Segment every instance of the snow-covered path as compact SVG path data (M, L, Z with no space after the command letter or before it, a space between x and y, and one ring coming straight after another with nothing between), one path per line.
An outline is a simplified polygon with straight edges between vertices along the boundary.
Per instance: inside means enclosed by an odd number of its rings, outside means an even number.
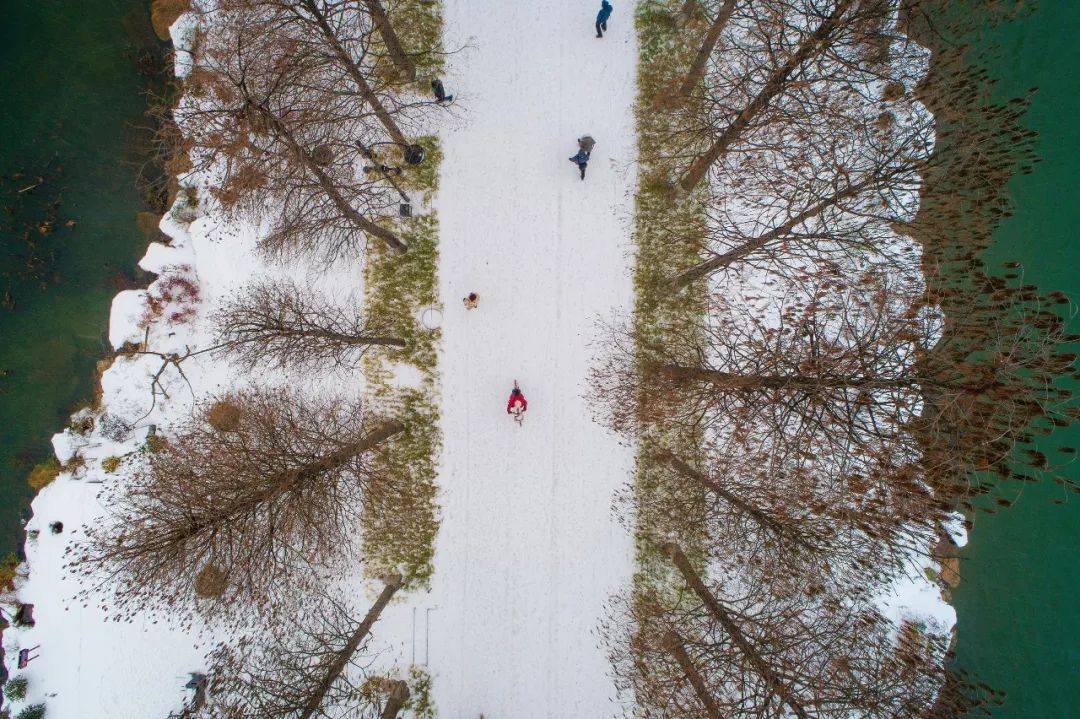
M594 633L607 597L630 580L633 540L611 517L612 493L629 479L633 453L591 420L586 382L596 317L631 304L630 250L635 141L633 114L636 51L631 3L618 3L606 38L595 39L592 24L600 2L447 0L447 48L470 46L453 58L446 86L465 110L463 126L447 132L439 198L442 294L446 306L442 360L444 450L440 477L443 518L437 549L427 656L440 715L451 719L595 718L614 714L607 660ZM598 140L584 183L567 158L576 152L576 137L590 133ZM504 411L512 380L518 379L530 404L523 427L517 427ZM480 292L480 308L466 313L460 299L470 291Z

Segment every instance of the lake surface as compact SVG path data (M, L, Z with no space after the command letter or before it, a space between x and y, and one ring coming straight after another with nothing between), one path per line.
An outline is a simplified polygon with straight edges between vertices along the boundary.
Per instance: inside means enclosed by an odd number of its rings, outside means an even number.
M962 554L962 583L953 595L959 618L957 652L960 665L977 674L978 678L1007 693L1005 705L993 712L994 719L1062 719L1080 716L1080 496L1062 492L1053 485L1026 485L1013 507L994 515L978 515L970 542ZM1019 260L1025 265L1025 280L1045 291L1061 290L1080 303L1080 138L1080 41L1080 4L1072 0L1041 0L1034 13L988 32L979 45L997 44L999 53L989 70L999 80L995 99L1022 95L1027 88L1038 86L1024 124L1039 132L1038 153L1042 160L1033 174L1015 177L1010 187L1017 213L1002 224L986 257L991 266L1006 260ZM1051 436L1044 446L1080 446L1080 426ZM1080 465L1065 470L1072 479L1080 479ZM1074 322L1072 332L1080 332L1080 322ZM1068 504L1054 505L1052 500L1061 498Z
M119 287L131 284L136 263L148 239L136 226L137 213L147 209L136 187L146 141L146 88L161 85L161 76L153 77L163 49L150 28L147 0L7 0L0 30L0 205L0 387L0 554L16 550L23 538L20 523L32 494L24 478L32 465L50 455L49 437L64 426L72 407L93 397L93 365L104 353L110 300Z

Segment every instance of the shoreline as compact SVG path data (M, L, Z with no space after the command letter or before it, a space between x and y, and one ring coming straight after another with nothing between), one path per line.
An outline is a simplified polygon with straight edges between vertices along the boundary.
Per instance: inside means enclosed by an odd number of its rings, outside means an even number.
M297 372L255 372L253 376L231 377L226 365L203 357L173 367L161 358L186 355L187 348L207 346L210 309L252 276L307 276L324 288L357 298L375 261L328 270L296 262L271 267L254 254L254 233L249 226L240 237L227 229L219 235L219 219L206 216L198 200L204 186L181 182L170 175L170 206L158 223L163 239L151 242L137 265L155 278L146 288L121 290L113 297L108 320L108 337L115 354L99 380L100 405L72 416L74 426L52 436L53 454L66 467L33 498L14 598L33 606L36 624L4 633L5 656L14 664L20 651L34 644L34 657L20 675L30 681L25 700L15 705L24 708L47 700L50 714L78 716L82 702L125 715L156 713L164 715L184 705L189 697L175 677L186 671L204 671L207 651L217 640L233 635L209 618L161 621L172 613L166 606L129 616L109 605L111 593L98 593L68 569L70 537L76 541L109 510L100 499L155 450L170 427L180 425L206 395L260 378L270 385L306 386L318 394L343 385L359 396L384 383L383 406L403 401L397 394L412 387L413 379L397 362L382 371L381 380L367 382L336 373L320 383ZM175 78L181 80L190 70L195 16L187 13L171 24ZM360 598L374 590L366 576L386 569L368 565L355 568L351 591ZM373 638L372 644L400 655L406 637L390 634L389 641ZM419 472L414 481L423 483L423 463L415 456L409 471ZM403 608L391 606L380 624L388 625ZM415 380L422 384L438 381L422 369ZM409 674L421 690L428 680L420 673ZM398 562L393 545L383 553L388 563ZM424 557L419 557L415 573L422 586ZM429 166L437 173L437 151L432 146ZM107 647L108 657L93 659L98 647ZM94 699L75 687L93 686ZM386 360L372 356L373 367ZM416 322L410 315L395 322ZM426 356L435 353L428 339ZM430 207L430 193L420 204ZM415 179L424 190L425 176Z

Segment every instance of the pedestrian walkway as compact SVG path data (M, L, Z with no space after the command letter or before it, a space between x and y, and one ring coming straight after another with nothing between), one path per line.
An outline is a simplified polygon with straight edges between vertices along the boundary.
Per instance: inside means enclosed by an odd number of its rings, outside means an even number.
M598 2L447 0L447 48L470 46L451 58L447 84L465 111L464 127L446 132L439 198L442 297L446 307L440 372L443 390L442 521L435 562L428 659L439 716L461 719L595 718L617 714L607 658L595 632L609 595L628 584L633 566L632 537L611 518L613 493L631 479L633 453L592 420L587 381L597 317L632 306L631 256L635 137L633 113L636 56L631 3L617 3L604 39L594 37ZM597 139L584 182L568 160L584 133ZM520 428L505 412L506 398L516 378L530 403ZM476 311L465 311L460 299L472 290L484 296Z

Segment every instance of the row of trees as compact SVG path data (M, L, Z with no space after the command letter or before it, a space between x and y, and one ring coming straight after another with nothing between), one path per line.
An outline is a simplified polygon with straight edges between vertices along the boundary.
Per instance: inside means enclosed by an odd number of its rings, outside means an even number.
M943 146L927 106L969 94L985 77L959 70L921 86L927 52L904 37L898 2L883 0L796 1L689 0L674 12L667 40L686 64L656 83L664 96L646 99L667 114L651 162L670 175L669 188L645 186L670 208L644 230L651 256L671 259L641 270L646 300L637 317L607 329L610 350L593 371L605 421L620 433L639 437L641 448L635 485L616 506L636 523L647 571L632 593L614 604L605 629L617 678L646 715L692 717L950 717L997 701L997 694L947 671L949 637L931 624L885 618L877 605L896 579L921 575L924 558L952 520L1003 477L1030 479L1045 473L1054 462L1032 450L1025 470L1016 451L1038 432L1070 423L1077 415L1055 380L1072 369L1075 356L1060 349L1070 338L1052 297L1042 297L1032 287L986 275L970 253L946 269L963 272L963 283L950 283L912 238L963 237L963 221L981 219L1010 172L1023 167L1031 136L1010 126L1017 109L974 104ZM925 208L927 176L967 200ZM705 219L699 223L680 221L690 206ZM915 2L908 15L927 11Z
M356 536L365 508L403 490L383 460L409 433L408 418L370 410L361 401L330 394L313 396L296 390L253 387L212 396L156 443L123 484L106 488L110 516L73 549L72 564L89 588L118 619L149 610L193 620L204 612L251 630L247 639L218 647L210 656L205 688L186 715L294 719L341 715L390 718L398 715L410 695L403 681L367 676L366 648L374 622L406 580L394 575L367 614L357 619L351 602L328 590L340 576L357 576L364 558ZM423 150L411 140L434 106L412 91L418 67L438 66L436 47L408 47L381 0L220 0L200 17L194 64L173 117L174 150L191 160L185 184L201 183L200 196L229 218L260 228L260 249L272 258L304 257L323 264L359 258L372 238L394 254L409 250L395 217L401 192L382 171L364 172L363 161L423 160ZM361 312L359 297L332 297L291 281L257 281L223 303L211 318L214 340L209 346L180 355L129 347L128 353L157 355L162 361L151 392L163 393L162 374L199 354L221 354L244 372L297 365L312 373L359 369L364 352L373 347L404 348L407 341Z

